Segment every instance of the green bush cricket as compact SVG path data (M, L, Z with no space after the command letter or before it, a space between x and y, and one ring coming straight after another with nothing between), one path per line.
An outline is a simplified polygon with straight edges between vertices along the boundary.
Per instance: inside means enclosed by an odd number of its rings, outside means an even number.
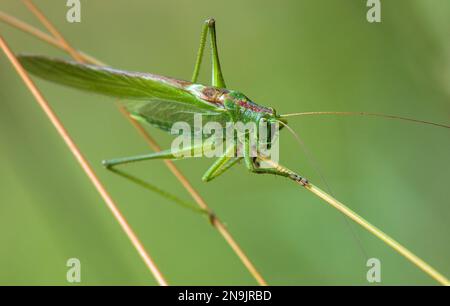
M191 82L145 73L129 72L114 69L59 60L38 56L18 56L24 67L35 75L48 80L80 89L124 99L130 99L134 101L126 103L126 108L134 118L142 122L145 122L169 132L175 122L184 121L191 122L193 113L202 114L204 120L212 120L224 124L229 121L236 122L265 122L271 124L276 122L286 124L284 119L277 115L274 109L258 105L239 92L226 88L220 65L216 42L215 23L213 19L208 19L203 28L198 56ZM256 159L250 155L250 138L248 134L243 144L243 157L222 156L208 169L203 177L203 181L210 181L223 173L242 159L249 170L255 173L265 173L289 177L307 185L307 180L292 172L276 169L259 168ZM208 33L210 34L213 59L212 80L212 86L207 86L196 84ZM173 159L176 155L170 150L145 155L107 160L103 162L106 167L111 168L121 164L154 159ZM206 148L193 146L184 150L188 151L202 150Z
M192 78L190 82L148 73L131 72L109 68L49 58L41 56L33 56L23 55L18 57L24 67L32 73L44 79L79 89L133 101L125 103L126 108L135 119L152 125L166 131L170 131L174 122L185 121L192 124L192 113L201 114L203 118L224 124L229 121L236 122L253 122L257 124L265 123L270 124L279 123L287 128L287 123L284 117L298 115L328 114L327 112L278 115L274 109L256 104L240 92L227 89L221 69L216 40L215 19L207 19L203 27L197 59ZM278 168L260 168L258 158L250 156L250 132L243 141L243 157L231 157L226 153L221 157L207 170L202 179L207 182L215 178L243 159L247 169L254 173L280 175L297 181L304 185L309 184L306 179L293 172ZM136 156L106 160L102 163L111 170L116 165L154 159L175 159L177 154L171 150L167 150L159 152ZM202 61L208 33L210 37L212 54L212 82L211 86L196 84ZM413 121L447 127L448 126L412 119L389 115L368 113L359 113L329 112L329 114L352 115L371 115ZM205 149L204 144L183 149L189 152L194 152ZM227 150L235 150L238 148L227 148Z

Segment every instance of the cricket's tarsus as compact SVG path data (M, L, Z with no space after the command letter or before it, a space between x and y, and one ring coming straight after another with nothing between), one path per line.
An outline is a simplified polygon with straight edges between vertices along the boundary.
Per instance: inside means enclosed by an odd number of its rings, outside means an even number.
M106 169L111 170L112 168L112 166L108 160L102 160L102 164Z
M297 174L293 173L290 177L294 180L299 183L303 186L305 186L309 184L309 181L306 179L302 177Z

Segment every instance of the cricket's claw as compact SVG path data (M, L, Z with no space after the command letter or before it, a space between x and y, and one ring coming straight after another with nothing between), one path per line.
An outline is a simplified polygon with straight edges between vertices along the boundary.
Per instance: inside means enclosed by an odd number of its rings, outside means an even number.
M106 169L111 169L112 165L110 164L108 160L104 160L103 159L102 164Z
M306 186L310 183L309 182L307 179L300 176L296 174L292 174L290 175L291 179L292 179L296 181L302 185L302 186Z
M309 185L309 181L305 178L301 178L299 182L302 186L306 186Z

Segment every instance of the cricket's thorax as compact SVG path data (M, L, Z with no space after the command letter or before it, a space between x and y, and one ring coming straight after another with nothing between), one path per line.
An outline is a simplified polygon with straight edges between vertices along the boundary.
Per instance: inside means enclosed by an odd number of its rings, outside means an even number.
M229 109L234 110L238 119L244 122L252 121L257 122L263 117L272 116L274 115L274 109L262 106L253 102L243 94L239 92L235 91L229 91L228 94L223 97L225 103Z
M273 109L259 105L253 102L243 94L239 92L222 88L201 85L199 84L191 84L186 88L191 92L195 94L198 98L221 108L227 109L235 113L237 117L245 121L252 120L258 121L258 119L267 114L273 115L274 113Z
M227 89L208 86L197 84L191 84L185 87L190 93L194 94L197 98L214 106L220 108L225 109L224 102L224 97L230 92Z

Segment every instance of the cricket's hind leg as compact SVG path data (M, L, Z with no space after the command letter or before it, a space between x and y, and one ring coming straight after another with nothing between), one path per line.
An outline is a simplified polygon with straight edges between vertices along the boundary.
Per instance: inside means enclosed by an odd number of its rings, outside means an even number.
M167 150L146 154L134 156L118 158L106 160L102 161L102 163L107 169L111 169L114 167L119 165L133 163L147 160L162 159L181 159L181 158L193 156L193 157L197 156L201 153L203 148L203 144L201 145L184 148L180 150L175 152L171 150Z
M221 69L218 51L217 44L215 25L215 20L212 18L210 18L205 21L202 29L200 41L200 45L198 50L196 62L194 67L194 71L191 80L194 84L197 82L204 53L205 46L208 33L210 34L210 39L212 54L212 85L216 87L222 88L226 88L226 86Z

